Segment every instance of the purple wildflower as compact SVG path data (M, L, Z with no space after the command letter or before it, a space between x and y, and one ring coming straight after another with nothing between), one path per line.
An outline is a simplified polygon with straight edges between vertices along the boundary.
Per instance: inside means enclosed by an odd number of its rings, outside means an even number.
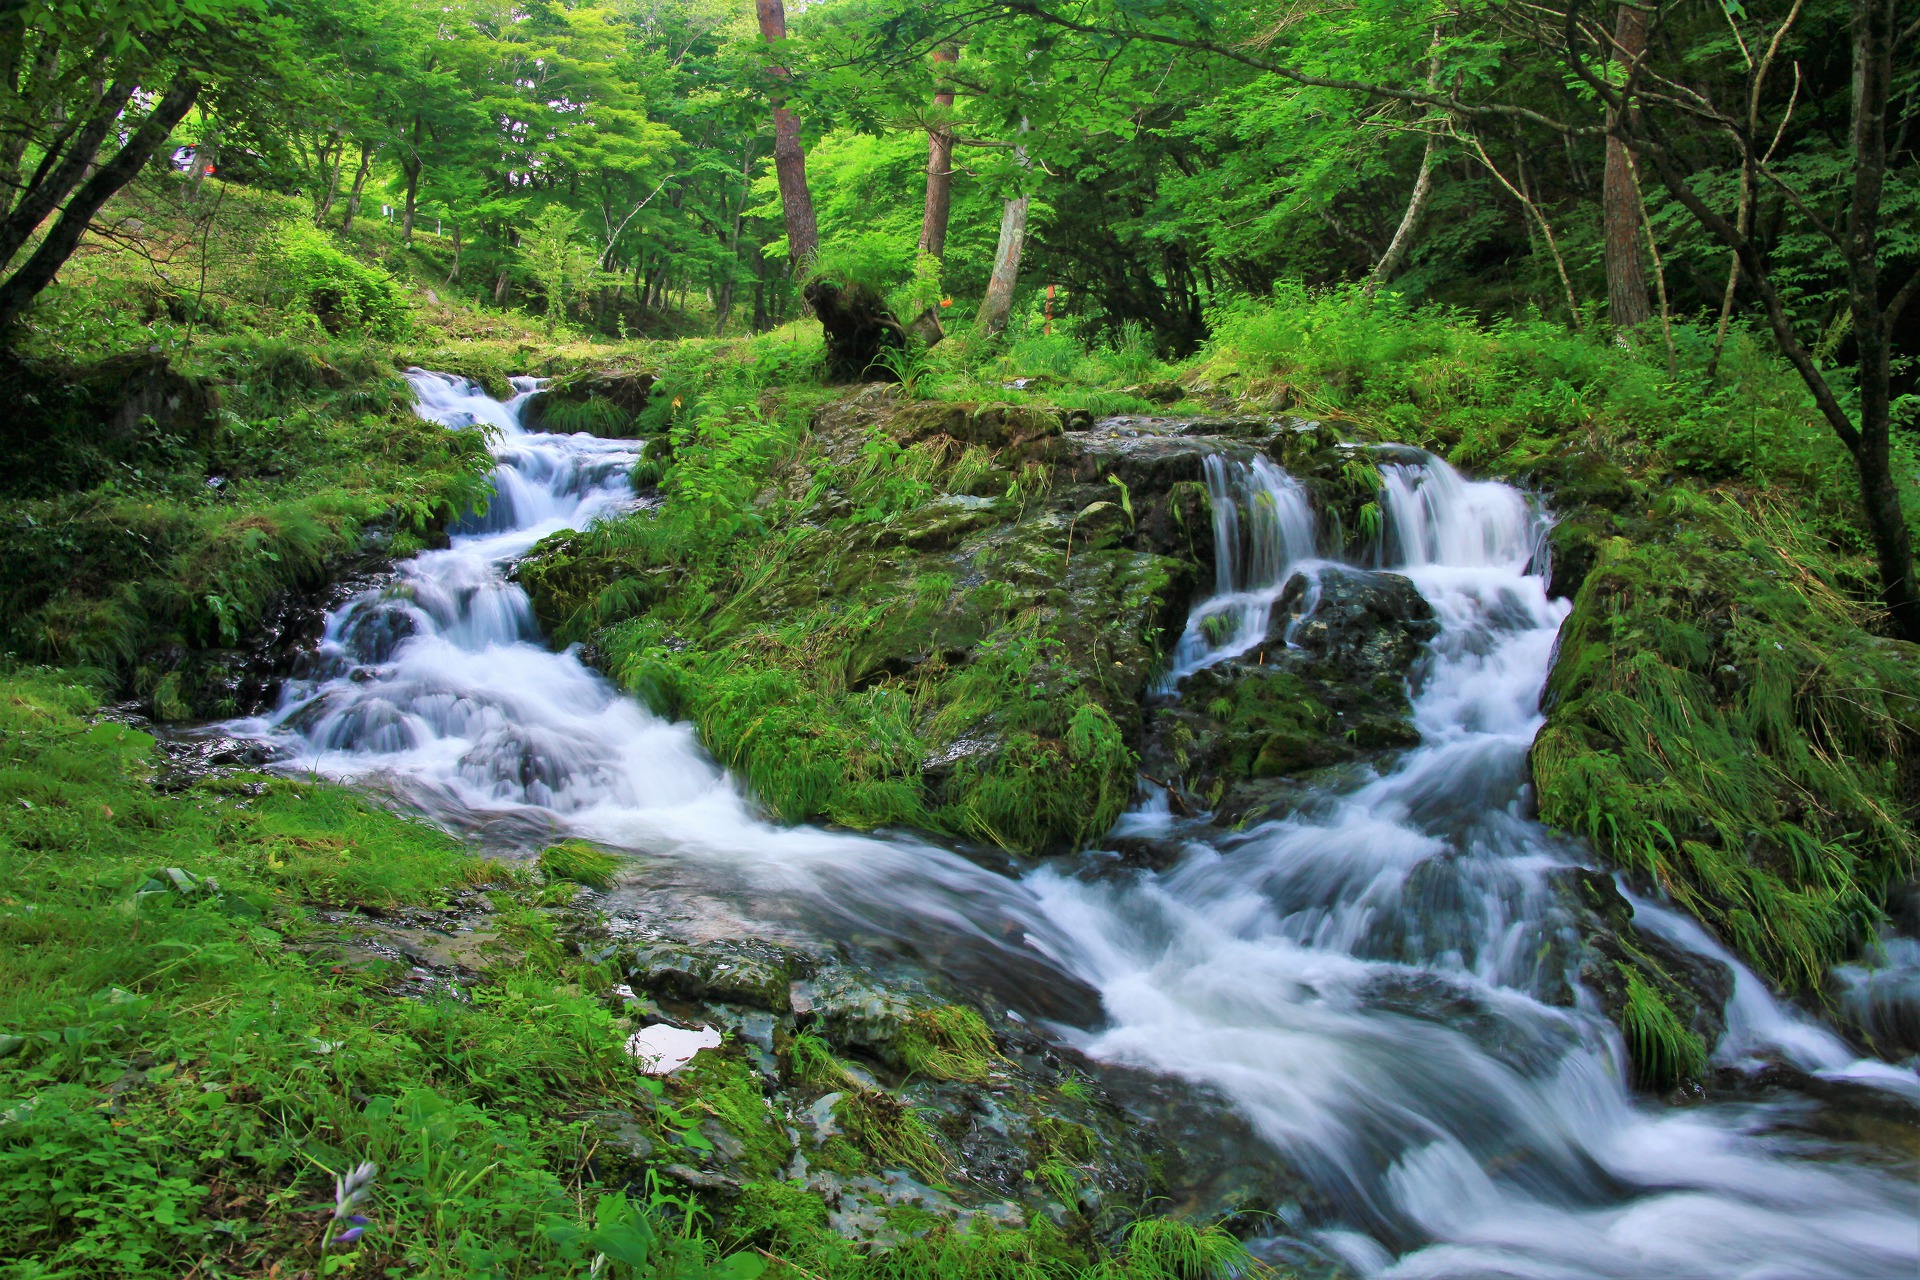
M354 1212L358 1204L370 1191L377 1177L378 1166L371 1162L362 1162L344 1176L336 1177L335 1202L331 1221L335 1224L345 1224L345 1228L330 1240L330 1244L351 1244L361 1237L371 1219Z

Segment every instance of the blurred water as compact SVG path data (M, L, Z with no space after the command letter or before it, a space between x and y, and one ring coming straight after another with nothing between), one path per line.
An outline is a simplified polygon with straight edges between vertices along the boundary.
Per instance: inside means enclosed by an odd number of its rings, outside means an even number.
M1053 1028L1097 1058L1166 1072L1219 1091L1336 1211L1333 1219L1289 1223L1365 1275L1404 1277L1909 1277L1920 1265L1913 1184L1794 1127L1810 1100L1662 1108L1628 1092L1618 1035L1569 981L1549 875L1583 856L1530 819L1525 755L1542 722L1537 700L1568 605L1545 594L1542 519L1512 487L1468 481L1441 462L1400 451L1384 466L1382 560L1414 581L1442 625L1414 681L1414 718L1424 741L1381 774L1317 797L1291 817L1240 834L1176 824L1159 795L1127 819L1131 834L1157 834L1179 853L1166 872L1084 877L1075 862L1010 879L924 841L768 825L699 747L689 727L657 718L568 653L545 650L506 566L544 536L627 506L635 443L523 431L517 412L534 383L503 404L458 378L410 372L423 417L498 431L495 503L455 529L451 547L408 560L391 585L359 595L330 618L314 675L291 684L274 715L232 728L278 742L292 768L381 783L450 826L502 823L588 836L678 863L771 912L803 911L865 937L892 937L969 981L991 981L1045 1013L1044 987L1097 991L1104 1015ZM1197 607L1172 661L1170 682L1260 644L1288 578L1323 563L1304 490L1267 461L1209 463L1220 558L1216 595ZM1738 969L1723 1063L1780 1062L1903 1092L1912 1073L1856 1057L1834 1035L1781 1008L1752 974ZM1650 902L1635 904L1642 923L1681 946L1731 961L1698 927Z

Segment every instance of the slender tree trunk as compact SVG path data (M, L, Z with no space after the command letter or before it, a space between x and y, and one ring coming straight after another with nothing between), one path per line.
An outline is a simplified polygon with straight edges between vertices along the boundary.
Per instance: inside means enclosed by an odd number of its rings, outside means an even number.
M359 209L364 183L369 173L372 159L379 147L362 142L360 150L360 159L346 205L342 229L343 234L349 231Z
M1412 193L1396 232L1370 274L1364 291L1369 295L1399 271L1410 251L1415 231L1432 192L1437 132L1429 130ZM1439 46L1442 31L1435 29L1426 85L1431 93L1438 90L1440 71Z
M978 318L982 330L990 336L1004 332L1010 315L1024 243L1030 197L1024 194L1005 201L994 267Z
M49 34L42 34L32 64L20 86L15 90L15 67L7 67L6 85L26 111L32 111L50 89L58 69L58 42ZM19 189L19 169L29 143L30 131L19 127L0 136L0 213L9 212ZM16 38L23 41L26 34L22 31Z
M977 319L978 326L989 336L1003 332L1008 322L1024 246L1030 198L1026 192L1005 200L994 266ZM1031 163L1024 147L1016 146L1015 157L1018 166L1024 171ZM1029 126L1027 118L1022 117L1018 131L1024 135Z
M1634 328L1652 316L1642 258L1639 201L1626 146L1617 133L1608 133L1603 191L1604 257L1608 289L1609 316L1616 329ZM1618 6L1614 36L1616 61L1631 68L1646 49L1647 12L1637 4L1623 3Z
M1895 0L1855 0L1852 17L1853 91L1851 132L1852 190L1844 234L1854 332L1859 403L1859 433L1852 450L1860 478L1863 504L1882 582L1882 592L1897 635L1920 642L1920 587L1915 583L1911 538L1890 454L1892 325L1904 298L1898 293L1892 314L1882 302L1879 276L1878 239L1887 164L1886 117L1891 88L1898 5Z
M97 167L75 194L33 254L0 287L0 334L9 329L38 293L45 289L75 248L91 220L108 199L129 182L192 107L200 88L198 81L184 77L173 84L111 161Z
M4 222L0 222L0 267L7 265L35 230L83 179L93 157L131 98L135 85L129 81L110 86L85 120L69 124L50 145Z
M785 107L785 86L790 74L785 67L774 63L768 69L775 82L770 93L775 127L774 160L788 237L790 263L798 272L819 250L817 222L808 185L798 117ZM787 38L783 0L755 0L762 37L770 44L779 44Z
M934 94L935 126L929 133L929 151L922 227L917 252L944 259L951 204L952 170L951 164L955 135L946 115L951 109L955 99L954 92L943 90ZM933 51L932 60L937 64L957 63L958 46L948 45Z
M414 227L417 204L418 185L422 166L418 158L409 158L402 161L402 167L406 179L402 226L402 245L410 245Z
M766 262L757 245L750 244L749 250L753 266L755 284L753 299L753 314L751 322L755 333L765 332L771 327L767 306Z
M194 205L198 202L203 183L210 170L217 169L219 148L219 126L216 119L209 127L206 141L197 146L195 151L193 180L188 191L187 202Z
M1391 279L1401 268L1410 251L1415 231L1429 200L1433 187L1433 160L1437 139L1434 134L1428 135L1411 197L1395 234L1370 275L1366 285L1366 292L1370 294L1381 284Z
M460 229L457 223L452 229L452 262L450 272L446 279L446 283L450 285L460 278L462 242Z
M324 189L316 204L314 223L316 228L323 227L337 196L341 167L343 163L346 143L337 129L331 132L331 144L316 147L316 156L324 181Z

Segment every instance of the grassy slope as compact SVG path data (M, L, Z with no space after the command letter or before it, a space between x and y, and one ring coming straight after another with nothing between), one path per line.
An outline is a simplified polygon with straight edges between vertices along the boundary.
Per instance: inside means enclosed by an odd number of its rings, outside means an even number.
M667 1164L712 1116L751 1150L765 1141L761 1078L725 1053L658 1090L620 1049L631 1026L611 1013L614 975L570 955L557 943L558 915L575 894L562 878L468 856L454 839L334 788L270 778L218 778L176 792L154 788L152 739L118 723L90 721L94 692L53 671L0 676L0 1175L0 1274L22 1277L294 1274L323 1260L328 1275L518 1276L587 1274L596 1252L617 1256L636 1231L658 1235L647 1265L613 1274L686 1277L749 1274L718 1267L726 1251L777 1251L771 1275L1014 1277L1106 1276L1134 1280L1202 1274L1241 1257L1227 1236L1151 1221L1104 1261L1047 1230L955 1233L927 1224L896 1254L868 1256L831 1233L820 1204L772 1167L735 1197L706 1205L672 1194L640 1167L597 1158L588 1113L624 1112ZM489 901L488 929L453 986L409 987L408 964L344 944L339 906L392 919L479 890ZM369 1158L382 1166L361 1241L322 1252L333 1175ZM898 1126L855 1135L852 1163L898 1167ZM798 1078L833 1062L797 1036L786 1069Z

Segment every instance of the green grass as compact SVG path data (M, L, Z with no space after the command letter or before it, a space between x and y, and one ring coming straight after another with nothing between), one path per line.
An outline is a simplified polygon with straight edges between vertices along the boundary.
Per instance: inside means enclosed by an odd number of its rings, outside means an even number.
M382 353L352 342L329 347L233 340L198 351L188 370L217 392L219 404L204 421L154 425L150 419L125 436L100 431L89 397L53 367L21 369L12 378L33 387L40 411L7 433L23 464L8 477L7 556L0 566L0 644L26 660L100 669L165 716L233 714L219 690L223 661L198 655L240 645L283 592L321 587L352 565L412 553L462 508L485 501L491 462L479 431L448 431L413 416L405 388Z
M334 787L263 777L213 778L178 792L154 789L152 739L121 724L91 721L96 691L58 671L0 674L0 1259L7 1277L148 1277L292 1274L368 1277L402 1271L427 1277L607 1275L682 1280L768 1275L1125 1277L1253 1274L1229 1236L1184 1224L1139 1231L1112 1255L1048 1229L962 1231L930 1221L893 1254L855 1248L827 1228L819 1201L781 1178L788 1150L760 1077L733 1049L707 1054L665 1084L639 1076L604 994L612 979L563 947L531 871L472 856L454 839ZM404 992L408 966L347 945L329 906L395 919L409 908L434 909L477 887L491 900L490 941L468 959L484 971L437 990ZM818 1092L839 1091L852 1168L910 1168L938 1180L949 1167L925 1120L893 1095L858 1082L824 1043L802 1034L786 1048L790 1076ZM751 1179L738 1197L712 1203L670 1190L653 1169L712 1150L711 1122L733 1133ZM581 1115L623 1109L649 1134L656 1154L615 1181L597 1181L596 1139ZM990 1045L976 1017L942 1009L928 1023L923 1068L968 1077ZM379 1165L360 1241L327 1247L333 1177L364 1160Z

